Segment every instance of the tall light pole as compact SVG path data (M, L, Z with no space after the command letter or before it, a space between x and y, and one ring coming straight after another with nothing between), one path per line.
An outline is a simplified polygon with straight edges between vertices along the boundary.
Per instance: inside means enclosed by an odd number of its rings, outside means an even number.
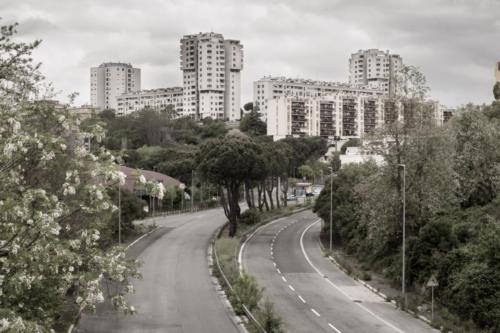
M121 245L121 185L122 184L118 183L118 237L119 245Z
M330 254L332 251L332 243L333 237L332 239L333 229L333 222L332 224L333 218L333 168L331 167L329 167L330 171L330 227L329 244Z
M406 169L406 165L404 164L398 164L398 167L402 167L403 171L402 188L402 222L403 226L402 235L402 294L404 301L404 306L406 309L407 300L406 302L405 283L405 240L406 236L405 209L405 187Z

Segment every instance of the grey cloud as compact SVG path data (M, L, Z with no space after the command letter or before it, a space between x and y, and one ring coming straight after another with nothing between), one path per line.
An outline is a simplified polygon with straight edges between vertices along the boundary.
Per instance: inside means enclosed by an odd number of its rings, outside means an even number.
M143 69L143 88L181 84L181 73L179 69L179 40L183 35L205 31L222 32L226 38L239 39L244 44L245 68L242 74L242 103L252 98L252 82L265 74L297 76L323 80L346 81L348 74L348 58L351 53L364 48L388 49L401 55L406 63L419 66L427 77L434 97L449 105L457 105L471 101L479 103L490 101L494 62L500 60L497 43L500 38L500 2L496 0L444 0L436 1L406 0L349 1L345 0L218 0L211 1L193 0L151 0L139 2L133 0L109 1L87 0L43 0L3 0L0 4L3 21L21 21L19 30L22 38L43 39L44 43L35 54L36 60L44 62L43 70L56 87L68 91L81 91L79 102L88 102L88 68L105 61L126 61Z

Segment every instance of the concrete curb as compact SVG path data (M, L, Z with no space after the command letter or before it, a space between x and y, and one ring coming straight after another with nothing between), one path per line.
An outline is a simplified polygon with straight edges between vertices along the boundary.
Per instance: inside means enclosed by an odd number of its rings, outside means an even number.
M245 320L241 317L236 314L223 288L219 282L218 278L214 274L214 262L213 257L215 242L220 235L226 223L215 231L210 240L209 245L207 251L207 256L208 270L212 280L214 287L219 298L223 304L225 308L228 313L231 320L236 327L240 333L249 333L245 326Z
M358 278L352 276L348 274L347 270L342 266L340 264L333 256L329 255L327 258L343 272L354 280L358 282L364 286L372 292L380 297L387 302L390 302L397 309L397 301L393 300L388 301L388 296L383 293L366 282ZM422 315L418 314L411 310L406 310L400 309L423 321L430 325L431 325L431 320ZM326 253L325 249L321 241L318 241L322 252Z
M228 298L217 277L213 275L214 262L213 258L215 242L220 236L224 227L228 224L226 223L215 231L209 243L207 254L207 259L209 272L212 278L212 281L219 297L229 313L233 323L241 333L249 333L245 325L248 321L248 319L237 315L236 314ZM250 230L240 238L241 244L239 250L238 259L238 263L240 267L240 274L242 273L241 268L240 256L242 249L246 243L256 231L272 222L305 210L310 209L310 207L304 207L291 212L284 216L275 218L260 224L254 230Z

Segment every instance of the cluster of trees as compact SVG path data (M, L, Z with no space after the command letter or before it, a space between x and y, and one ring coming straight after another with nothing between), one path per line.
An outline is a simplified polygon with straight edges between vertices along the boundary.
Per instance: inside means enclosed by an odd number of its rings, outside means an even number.
M326 142L319 138L291 138L274 143L271 138L266 137L266 125L261 119L257 108L250 102L243 107L247 112L240 121L239 130L235 129L228 133L229 129L224 122L208 118L198 122L189 118L172 119L171 112L146 109L124 116L116 117L112 111L106 110L85 122L85 126L101 125L108 132L103 141L104 145L122 156L124 164L130 167L157 171L178 179L190 187L185 190L193 196L195 202L211 202L214 196L220 197L232 221L239 219L239 210L236 206L240 198L244 186L248 207L262 210L280 206L288 190L288 177L304 177L317 180L323 172L321 164L315 161L326 152ZM167 191L164 197L164 207L177 209L181 208L182 192L171 193ZM208 170L207 162L216 164L216 175ZM234 182L229 185L230 178ZM222 193L221 186L225 189ZM211 153L210 158L206 158Z
M88 125L84 131L66 110L56 109L52 104L44 101L52 95L38 89L43 85L42 76L31 59L31 54L40 42L28 43L14 41L15 25L0 26L0 152L0 283L0 331L15 332L44 332L67 329L67 325L76 321L81 310L93 308L107 296L100 283L102 278L124 284L124 289L109 295L116 306L127 312L135 311L125 303L124 294L133 288L128 283L130 277L138 277L135 261L126 260L122 247L109 247L109 240L113 231L113 216L117 208L107 190L124 181L124 175L117 170L114 156L98 143L103 137L103 128L97 125Z
M426 125L409 127L405 124L395 124L384 130L384 138L389 138L392 143L385 153L386 165L380 166L370 163L343 167L333 180L333 205L334 241L348 252L372 267L381 271L396 283L401 284L402 196L404 190L406 197L406 253L407 257L406 284L420 292L431 275L436 276L439 282L436 292L439 302L465 320L471 320L480 327L495 332L500 330L500 259L500 212L499 208L500 170L500 152L497 147L500 137L500 103L495 102L489 106L477 107L470 105L461 109L445 127L435 127ZM328 225L330 210L330 186L326 185L314 208ZM405 164L406 176L400 165ZM403 189L403 176L407 184Z
M98 124L106 129L106 137L103 141L105 147L114 151L121 151L124 163L128 166L141 169L154 170L168 175L177 179L186 184L191 185L192 172L195 168L194 160L199 144L208 139L223 137L228 131L224 122L208 118L198 122L189 118L172 119L171 113L164 111L159 112L151 109L145 109L123 116L116 116L112 110L106 110L86 121L84 125Z
M320 138L291 138L274 142L272 138L261 135L255 136L259 132L254 129L261 127L260 118L254 118L251 126L244 125L241 131L235 129L230 131L225 137L208 140L201 145L195 160L201 177L215 186L230 224L229 232L231 236L235 236L240 214L239 204L243 186L247 204L250 209L269 210L287 204L286 197L289 185L288 181L298 168L309 160L315 160L326 152L326 141ZM251 111L246 117L253 117L255 111ZM254 135L249 137L245 132Z

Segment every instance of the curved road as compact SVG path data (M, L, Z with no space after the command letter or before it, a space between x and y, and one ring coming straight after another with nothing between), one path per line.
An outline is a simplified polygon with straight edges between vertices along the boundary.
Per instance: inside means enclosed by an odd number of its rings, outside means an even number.
M155 221L160 228L140 241L129 249L128 255L139 259L143 264L140 270L144 278L134 282L135 292L127 298L139 313L131 316L116 313L108 304L100 305L95 315L83 314L79 327L75 332L184 332L212 332L231 333L238 332L221 300L218 296L208 270L207 253L209 242L214 232L226 219L221 208L206 211L159 218Z
M438 332L423 322L396 308L341 271L322 255L318 241L318 237L321 225L316 215L309 211L305 211L286 218L280 219L259 229L246 244L241 254L243 269L255 277L261 286L265 287L266 292L275 303L278 312L284 320L287 332L326 332L333 333L364 332L403 333Z

